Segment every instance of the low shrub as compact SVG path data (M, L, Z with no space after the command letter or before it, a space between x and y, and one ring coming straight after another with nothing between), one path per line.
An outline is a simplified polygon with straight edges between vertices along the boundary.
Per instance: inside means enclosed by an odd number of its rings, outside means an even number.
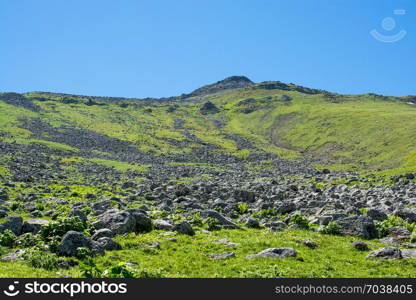
M299 214L295 214L291 217L290 222L290 224L295 224L299 226L300 228L304 229L308 229L309 227L309 222L308 218Z
M342 228L338 223L334 222L329 222L328 224L320 229L319 232L323 234L338 235L339 235Z
M57 255L53 253L49 252L46 252L33 249L29 249L31 250L26 251L23 255L24 260L29 263L29 265L35 268L43 268L47 270L52 270L57 268L59 260Z
M2 233L0 233L0 245L6 247L12 247L14 244L16 240L16 236L15 235L11 230L7 229Z

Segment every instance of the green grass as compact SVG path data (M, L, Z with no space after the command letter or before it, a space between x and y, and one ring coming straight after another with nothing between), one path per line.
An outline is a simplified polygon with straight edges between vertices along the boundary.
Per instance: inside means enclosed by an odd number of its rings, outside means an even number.
M168 113L168 108L173 104L160 102L149 105L135 107L136 100L123 100L129 107L122 107L117 103L105 103L98 99L94 100L101 105L87 106L87 97L71 96L77 103L65 104L60 101L68 96L62 94L30 93L25 95L32 98L45 97L46 101L33 101L44 110L36 113L0 102L0 129L12 136L2 140L13 141L41 142L30 140L31 132L19 127L19 119L37 117L54 127L58 127L70 124L76 127L98 132L119 139L133 142L140 151L162 155L189 153L194 148L203 146L187 139L185 131L195 136L204 143L214 146L213 151L247 159L253 150L247 149L239 149L235 141L227 138L228 134L238 134L247 139L259 149L287 158L311 157L317 160L316 164L335 170L366 170L389 169L393 173L416 169L416 108L406 104L393 97L381 97L367 94L359 95L339 95L327 97L323 93L312 95L299 92L299 86L288 85L289 90L265 89L265 84L260 84L250 89L235 90L206 96L203 101L212 101L221 111L214 115L200 115L199 108L203 102L192 103L188 102L178 103L175 111ZM64 145L59 145L44 141L48 147L71 151L77 151ZM174 126L176 118L184 121L183 128L178 129ZM293 99L289 102L280 101L285 94ZM219 128L214 125L214 120L222 122L225 126ZM251 113L242 113L242 108L254 108Z
M321 278L334 277L416 277L416 259L399 260L365 259L366 255L371 251L385 246L375 241L369 241L370 251L358 251L351 246L351 242L357 238L327 235L301 230L291 230L275 233L269 233L265 230L248 229L250 230L223 230L212 232L210 235L198 232L194 237L176 235L177 242L167 241L160 231L155 231L145 234L130 234L126 236L119 236L114 239L122 245L123 250L117 251L107 251L105 255L96 257L94 261L99 268L106 269L120 262L129 262L134 264L136 269L162 273L162 277L188 277L192 278L223 277L254 278L297 277L317 277ZM0 277L55 277L60 273L78 277L82 274L78 266L70 270L49 271L31 268L23 262L15 263L11 269L11 264L3 262L0 265ZM265 258L248 260L246 256L271 247L292 247L298 252L297 258L275 259ZM213 253L223 253L225 252L235 252L235 257L224 260L213 260L208 256ZM308 238L320 245L318 249L310 249L297 241ZM215 241L225 238L241 245L234 247L228 247ZM160 242L160 249L149 249L145 245L156 241Z

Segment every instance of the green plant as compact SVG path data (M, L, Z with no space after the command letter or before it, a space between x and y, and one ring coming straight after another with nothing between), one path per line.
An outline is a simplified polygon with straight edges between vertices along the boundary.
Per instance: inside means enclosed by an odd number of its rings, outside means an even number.
M380 238L384 237L388 234L388 230L393 227L402 227L408 229L412 233L415 227L415 223L409 223L401 218L397 216L389 216L388 218L380 222L376 222L376 227L378 234Z
M26 251L24 255L23 256L24 260L28 262L32 267L37 268L42 268L48 270L52 270L57 268L59 260L58 261L58 257L56 254L44 251L34 250L36 249L31 249L27 251Z
M3 246L8 247L12 247L15 241L16 241L16 237L14 233L11 230L7 229L2 233L0 235L0 245Z
M39 233L41 237L45 240L49 240L53 237L58 236L56 237L61 237L70 230L75 231L82 232L87 229L85 224L81 221L79 217L65 217L55 221L51 222L47 225L41 227L41 229Z
M191 216L187 218L191 223L193 226L202 227L203 225L203 220L201 216L200 212L198 212L196 213Z
M240 203L237 205L237 209L236 209L237 211L240 215L245 214L248 210L248 204L246 203Z
M294 214L290 219L290 224L294 224L298 225L301 229L308 229L309 227L309 222L308 218L299 214Z
M338 223L334 222L329 222L329 223L320 229L319 232L323 234L336 235L337 235L341 232L340 231L342 228Z
M221 225L219 221L218 220L214 218L209 217L205 220L205 224L206 228L210 231L213 231L221 229Z

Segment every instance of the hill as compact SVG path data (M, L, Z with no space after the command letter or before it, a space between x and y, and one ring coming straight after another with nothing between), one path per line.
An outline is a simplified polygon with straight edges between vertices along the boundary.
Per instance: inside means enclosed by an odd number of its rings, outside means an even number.
M414 260L403 259L416 256L410 249L415 246L416 204L416 119L415 96L397 97L371 94L346 95L274 81L255 83L243 76L233 76L182 95L158 99L136 99L74 95L42 92L16 93L0 93L0 254L5 255L0 263L0 276L56 276L62 268L70 276L105 276L97 271L106 269L115 261L130 260L130 264L121 266L135 277L196 277L204 275L196 269L206 265L206 276L244 277L309 276L316 277L341 276L414 276ZM279 247L277 252L258 254L271 258L288 254L287 264L279 261L280 272L263 261L252 260L253 254L270 247ZM373 257L390 257L398 260L384 263L366 259ZM217 257L230 259L231 266L215 264ZM370 252L386 244L395 247L387 251ZM334 261L335 269L326 269L325 261ZM19 266L10 274L9 261ZM346 266L349 262L362 266L355 269ZM148 261L139 267L131 267L143 261ZM316 273L309 271L312 265L316 266ZM191 257L195 268L188 266ZM225 253L227 249L233 249L233 254Z

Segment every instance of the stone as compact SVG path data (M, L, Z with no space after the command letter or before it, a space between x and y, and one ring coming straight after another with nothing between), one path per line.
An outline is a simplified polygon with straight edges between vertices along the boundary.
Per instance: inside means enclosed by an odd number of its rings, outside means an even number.
M249 227L250 228L260 228L260 224L258 220L253 218L248 218L245 224L245 226Z
M79 209L75 208L70 212L69 216L72 217L78 217L81 221L85 223L87 221L87 217L83 211Z
M106 237L102 237L95 240L98 242L102 249L110 251L115 250L120 250L122 249L121 245L111 239L112 238Z
M368 244L362 241L355 241L351 243L352 247L356 249L361 251L365 251L369 249Z
M22 233L31 233L35 234L39 232L42 226L45 226L49 224L50 223L48 220L40 219L27 219L23 224L22 229Z
M401 250L402 254L402 257L405 259L412 258L416 258L416 249L403 249Z
M158 230L165 230L169 231L173 230L174 226L167 221L160 219L156 219L158 220L155 220L153 224L154 224L154 228Z
M6 230L8 229L12 231L15 235L20 235L22 231L23 222L23 218L21 217L8 217L8 218L4 223L0 224L0 233L2 233Z
M102 228L102 229L97 230L92 237L92 240L97 240L103 237L107 237L110 238L114 237L114 234L110 229L106 228Z
M239 229L239 226L219 213L217 211L211 210L206 210L202 212L201 215L204 218L212 218L217 220L222 227L229 229Z
M248 255L247 257L248 259L259 258L279 258L296 257L297 253L297 251L291 248L268 248L256 254Z
M226 259L231 257L235 257L235 253L233 252L224 252L226 253L216 254L210 254L210 256L211 258L216 260L221 259Z
M100 216L99 221L93 223L94 227L98 229L106 228L111 230L115 234L122 234L126 233L135 232L136 228L136 219L129 212L125 211L110 210L106 212Z
M376 238L378 236L376 228L374 223L372 219L366 216L351 216L338 220L337 222L341 227L340 233L344 235L348 235L362 237L368 239Z
M179 233L188 235L192 236L196 233L195 232L192 227L188 221L183 221L179 223L174 225L174 231L176 231Z
M23 259L22 256L26 251L24 250L19 249L14 252L7 254L0 259L0 261L5 262L15 262L15 261Z
M251 202L255 202L255 192L246 190L236 190L234 193L234 198L239 201L253 203Z
M304 239L300 241L302 244L312 249L314 249L318 248L318 245L314 242L308 239Z
M371 209L367 211L367 216L368 216L374 220L381 221L382 221L388 218L387 214L383 211L379 209Z
M74 231L68 231L63 237L61 242L58 248L61 254L69 256L76 256L78 248L88 248L94 254L103 254L103 250L101 246L98 242L92 240L86 235L82 233Z

